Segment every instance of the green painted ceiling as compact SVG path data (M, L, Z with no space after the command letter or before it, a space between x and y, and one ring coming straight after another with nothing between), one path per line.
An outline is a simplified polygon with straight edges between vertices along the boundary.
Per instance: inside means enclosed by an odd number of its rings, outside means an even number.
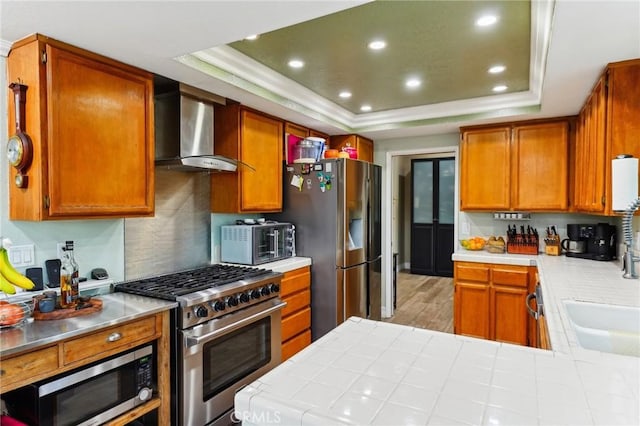
M235 49L357 115L362 104L370 104L374 112L494 95L492 89L495 85L504 84L508 86L507 94L529 90L530 36L530 1L485 1L377 1L261 35L254 41L242 40L229 45ZM498 22L490 28L475 27L475 20L487 13L498 15ZM404 80L410 76L418 77L424 81L416 91L404 88ZM384 39L388 46L380 51L372 51L366 47L372 39ZM494 64L506 65L506 71L498 75L488 74L487 69ZM303 60L306 65L300 69L292 69L286 64L294 57ZM337 93L346 89L352 93L351 99L341 99Z

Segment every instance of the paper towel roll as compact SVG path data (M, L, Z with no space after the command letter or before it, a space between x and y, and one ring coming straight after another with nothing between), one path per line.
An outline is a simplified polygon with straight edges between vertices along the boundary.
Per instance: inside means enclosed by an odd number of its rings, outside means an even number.
M612 160L612 207L614 211L623 211L627 209L631 203L638 198L638 166L639 162L638 158L618 156L619 157Z

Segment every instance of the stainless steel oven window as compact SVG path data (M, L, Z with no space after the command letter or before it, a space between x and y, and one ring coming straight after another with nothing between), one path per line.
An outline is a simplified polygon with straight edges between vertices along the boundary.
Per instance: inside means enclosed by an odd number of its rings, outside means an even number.
M203 351L203 373L202 394L205 401L257 370L271 362L271 318L267 317L224 336L204 344Z

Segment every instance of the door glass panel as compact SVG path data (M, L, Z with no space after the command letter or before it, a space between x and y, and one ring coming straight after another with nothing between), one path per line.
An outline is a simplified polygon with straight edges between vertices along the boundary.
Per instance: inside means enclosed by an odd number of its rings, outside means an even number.
M202 392L204 401L209 400L218 393L267 364L271 361L271 317L267 317L209 342L204 345L202 356L203 366L203 387Z
M430 161L415 161L413 164L413 198L413 223L433 223L433 163Z
M439 209L438 216L441 224L454 224L454 197L455 175L454 159L450 160L441 160L439 163Z

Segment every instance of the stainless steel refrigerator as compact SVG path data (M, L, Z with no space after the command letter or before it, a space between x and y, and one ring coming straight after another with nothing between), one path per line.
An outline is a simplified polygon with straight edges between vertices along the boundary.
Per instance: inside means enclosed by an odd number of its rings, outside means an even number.
M284 180L283 212L272 216L276 219L293 223L296 228L296 251L298 255L312 257L311 311L313 340L318 339L351 316L373 319L381 319L381 167L367 162L348 159L331 159L312 164L286 164Z

